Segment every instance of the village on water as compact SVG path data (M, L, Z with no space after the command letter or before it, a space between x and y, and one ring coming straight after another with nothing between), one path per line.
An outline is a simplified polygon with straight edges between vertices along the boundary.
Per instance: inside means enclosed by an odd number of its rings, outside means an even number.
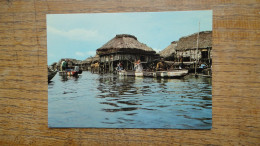
M81 71L90 71L97 74L112 73L122 76L150 77L161 78L181 78L188 74L193 74L196 76L200 75L204 76L211 77L212 57L211 50L212 52L212 31L203 31L182 37L178 40L174 40L170 42L168 47L158 53L146 44L139 42L136 36L129 34L119 34L99 48L97 48L95 56L87 58L84 60L80 60L69 58L63 58L51 64L48 68L48 82L57 74L64 76L77 76L83 72Z

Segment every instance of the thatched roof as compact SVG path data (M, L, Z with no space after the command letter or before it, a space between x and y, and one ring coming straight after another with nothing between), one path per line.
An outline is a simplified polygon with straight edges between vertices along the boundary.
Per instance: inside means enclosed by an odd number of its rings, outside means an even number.
M80 60L72 59L73 60L69 60L74 64L81 64L82 61Z
M50 66L54 66L57 65L57 62L55 62L50 65Z
M173 41L170 45L163 50L159 52L160 56L165 58L169 57L174 53L177 51L175 50L177 45L177 42Z
M198 33L194 33L194 34L184 37L180 38L177 45L176 50L181 50L192 49L196 49L197 47L197 37ZM199 33L199 48L207 48L212 47L212 31L203 31Z
M66 60L70 61L67 63L70 65L75 64L73 65L80 64L81 64L81 60L77 60L72 58L62 58L62 60L61 58L57 64L59 66L60 66L62 61Z
M86 63L89 64L92 62L92 57L90 57L82 61L82 64Z
M92 62L98 62L100 60L100 56L99 55L96 55L92 58Z
M99 55L95 55L94 57L90 57L82 61L82 65L84 63L90 64L96 62L98 62L100 59Z
M145 44L139 42L135 36L126 34L119 34L121 35L116 35L116 36L101 47L102 48L97 49L97 54L99 55L103 55L107 54L123 52L124 53L142 53L151 54L155 54L155 51L151 48L149 47Z

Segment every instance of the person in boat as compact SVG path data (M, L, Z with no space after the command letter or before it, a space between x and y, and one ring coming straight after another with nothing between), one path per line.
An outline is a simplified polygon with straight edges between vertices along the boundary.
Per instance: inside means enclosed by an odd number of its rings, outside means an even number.
M183 56L180 56L180 62L179 69L182 69L184 67L183 60Z
M70 67L69 69L69 64L70 60L68 59L66 59L66 69L67 71L71 71Z
M156 66L156 71L162 71L166 70L166 66L164 61L161 57L160 63L159 61Z
M123 70L122 63L120 61L117 66L116 70L119 71Z
M62 69L64 61L61 61L60 67L60 71L63 71L63 67Z
M143 68L140 60L139 60L135 63L135 67L134 67L136 72L142 72L143 70Z
M67 64L66 60L64 61L62 61L61 66L62 66L62 70L60 71L65 71L67 66Z

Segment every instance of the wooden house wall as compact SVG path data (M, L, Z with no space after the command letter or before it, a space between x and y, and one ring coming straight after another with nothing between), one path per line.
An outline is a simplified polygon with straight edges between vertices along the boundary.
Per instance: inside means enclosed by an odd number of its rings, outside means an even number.
M81 68L83 71L87 71L91 69L91 64L89 63L83 63L81 64Z
M140 54L112 54L108 55L104 55L100 57L100 62L106 62L117 61L121 61L125 60L133 62L138 60L142 58L141 57L142 55L145 59L145 62L151 62L153 59L153 55L148 55L144 54L146 55Z
M196 60L196 51L197 53L196 49L189 49L185 50L176 50L176 55L177 59L181 57L181 56L184 57L189 57L191 60L192 61ZM205 48L201 48L199 49L198 50L198 54L197 52L198 56L198 59L201 59L202 57L202 50L205 50ZM209 56L211 60L212 58L212 54L211 52L212 48L206 48L207 52L209 52Z

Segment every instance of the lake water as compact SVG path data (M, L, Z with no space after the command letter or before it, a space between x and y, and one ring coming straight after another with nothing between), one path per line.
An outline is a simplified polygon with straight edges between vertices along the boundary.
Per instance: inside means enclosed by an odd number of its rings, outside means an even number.
M84 72L77 78L73 77L63 78L57 74L48 85L48 127L74 127L107 128L151 128L184 129L210 129L212 124L212 93L211 78L201 77L196 78L190 74L181 79L166 79L148 78L126 77L110 74L99 75L88 72Z

